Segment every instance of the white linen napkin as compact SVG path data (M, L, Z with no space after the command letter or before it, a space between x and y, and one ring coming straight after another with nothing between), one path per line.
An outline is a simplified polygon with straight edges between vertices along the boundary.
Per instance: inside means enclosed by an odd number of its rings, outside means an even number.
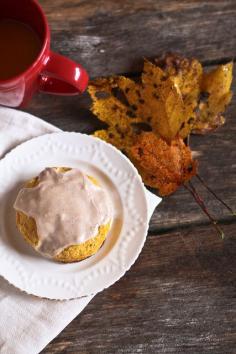
M7 281L0 277L0 354L34 354L38 353L55 337L78 315L90 301L93 296L89 296L84 298L65 301L57 301L38 298L24 293L7 283ZM0 160L11 149L23 142L31 138L51 132L61 131L59 129L27 113L11 109L0 107ZM146 190L150 218L156 206L160 203L161 199Z

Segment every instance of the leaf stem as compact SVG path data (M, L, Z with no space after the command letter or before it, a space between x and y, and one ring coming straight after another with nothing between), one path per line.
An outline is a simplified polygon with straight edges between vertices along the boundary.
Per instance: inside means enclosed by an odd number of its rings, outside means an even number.
M217 221L211 215L207 209L207 208L203 200L200 196L191 182L189 180L189 182L184 184L184 187L188 190L195 200L204 213L206 214L213 226L217 232L221 237L223 240L224 236L225 236L223 231L219 225L218 227Z
M196 176L201 183L213 196L229 210L233 216L236 216L236 212L225 202L209 187L199 174L196 175Z

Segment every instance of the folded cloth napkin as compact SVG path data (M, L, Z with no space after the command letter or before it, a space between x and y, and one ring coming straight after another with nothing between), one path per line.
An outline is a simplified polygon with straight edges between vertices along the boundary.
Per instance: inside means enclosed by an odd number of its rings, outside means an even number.
M91 300L93 296L67 301L57 301L38 298L24 293L7 283L7 281L0 277L0 354L33 354L38 353L55 337L78 315ZM17 145L31 138L48 133L60 131L59 129L29 114L11 109L0 107L0 160L11 149ZM161 200L147 191L147 198L150 218L155 208Z

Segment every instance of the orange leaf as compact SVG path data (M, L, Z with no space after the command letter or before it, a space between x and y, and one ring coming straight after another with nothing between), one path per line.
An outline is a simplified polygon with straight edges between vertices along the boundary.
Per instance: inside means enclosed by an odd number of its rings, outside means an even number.
M151 132L146 132L139 135L136 142L130 150L129 152L129 156L139 170L143 178L145 184L151 187L157 188L162 196L168 195L177 190L179 186L192 178L197 172L197 163L192 158L190 149L186 146L181 138L176 138L169 144L164 140Z

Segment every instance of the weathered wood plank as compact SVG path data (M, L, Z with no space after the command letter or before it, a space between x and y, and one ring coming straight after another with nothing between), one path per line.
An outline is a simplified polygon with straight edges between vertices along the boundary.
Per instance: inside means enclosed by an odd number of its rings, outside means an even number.
M227 124L214 133L206 136L193 136L191 139L192 148L200 153L199 160L199 167L201 176L205 178L209 185L233 207L236 209L236 199L235 197L236 185L235 173L236 169L236 151L235 147L236 141L236 96L234 96L233 101L227 112ZM41 117L65 130L72 131L78 131L86 133L90 133L101 126L89 111L90 99L85 95L78 97L61 97L40 95L34 98L27 110L32 113ZM155 212L151 221L150 228L151 232L168 229L179 225L208 222L207 219L187 191L181 189L171 196L165 199ZM209 195L202 187L200 190L210 209L214 212L219 219L229 219L229 212ZM236 82L234 82L233 89L236 93ZM236 75L236 68L233 73Z
M213 234L209 227L196 227L157 237L149 236L139 259L131 269L120 281L110 288L97 295L87 307L42 353L46 354L63 353L93 354L149 353L179 353L184 354L195 353L234 354L236 345L236 303L235 299L236 281L235 269L236 265L236 248L235 225L226 225L227 237L223 241Z
M116 1L103 0L99 1L89 0L85 1L79 0L59 0L55 1L47 0L39 0L47 15L52 31L52 45L53 49L71 57L71 58L80 62L85 66L92 77L114 73L136 72L141 69L143 57L152 57L167 51L178 51L205 61L220 60L226 58L233 58L236 54L236 39L234 35L235 30L236 2L232 0L205 0L198 1L154 0L144 1L140 0Z

